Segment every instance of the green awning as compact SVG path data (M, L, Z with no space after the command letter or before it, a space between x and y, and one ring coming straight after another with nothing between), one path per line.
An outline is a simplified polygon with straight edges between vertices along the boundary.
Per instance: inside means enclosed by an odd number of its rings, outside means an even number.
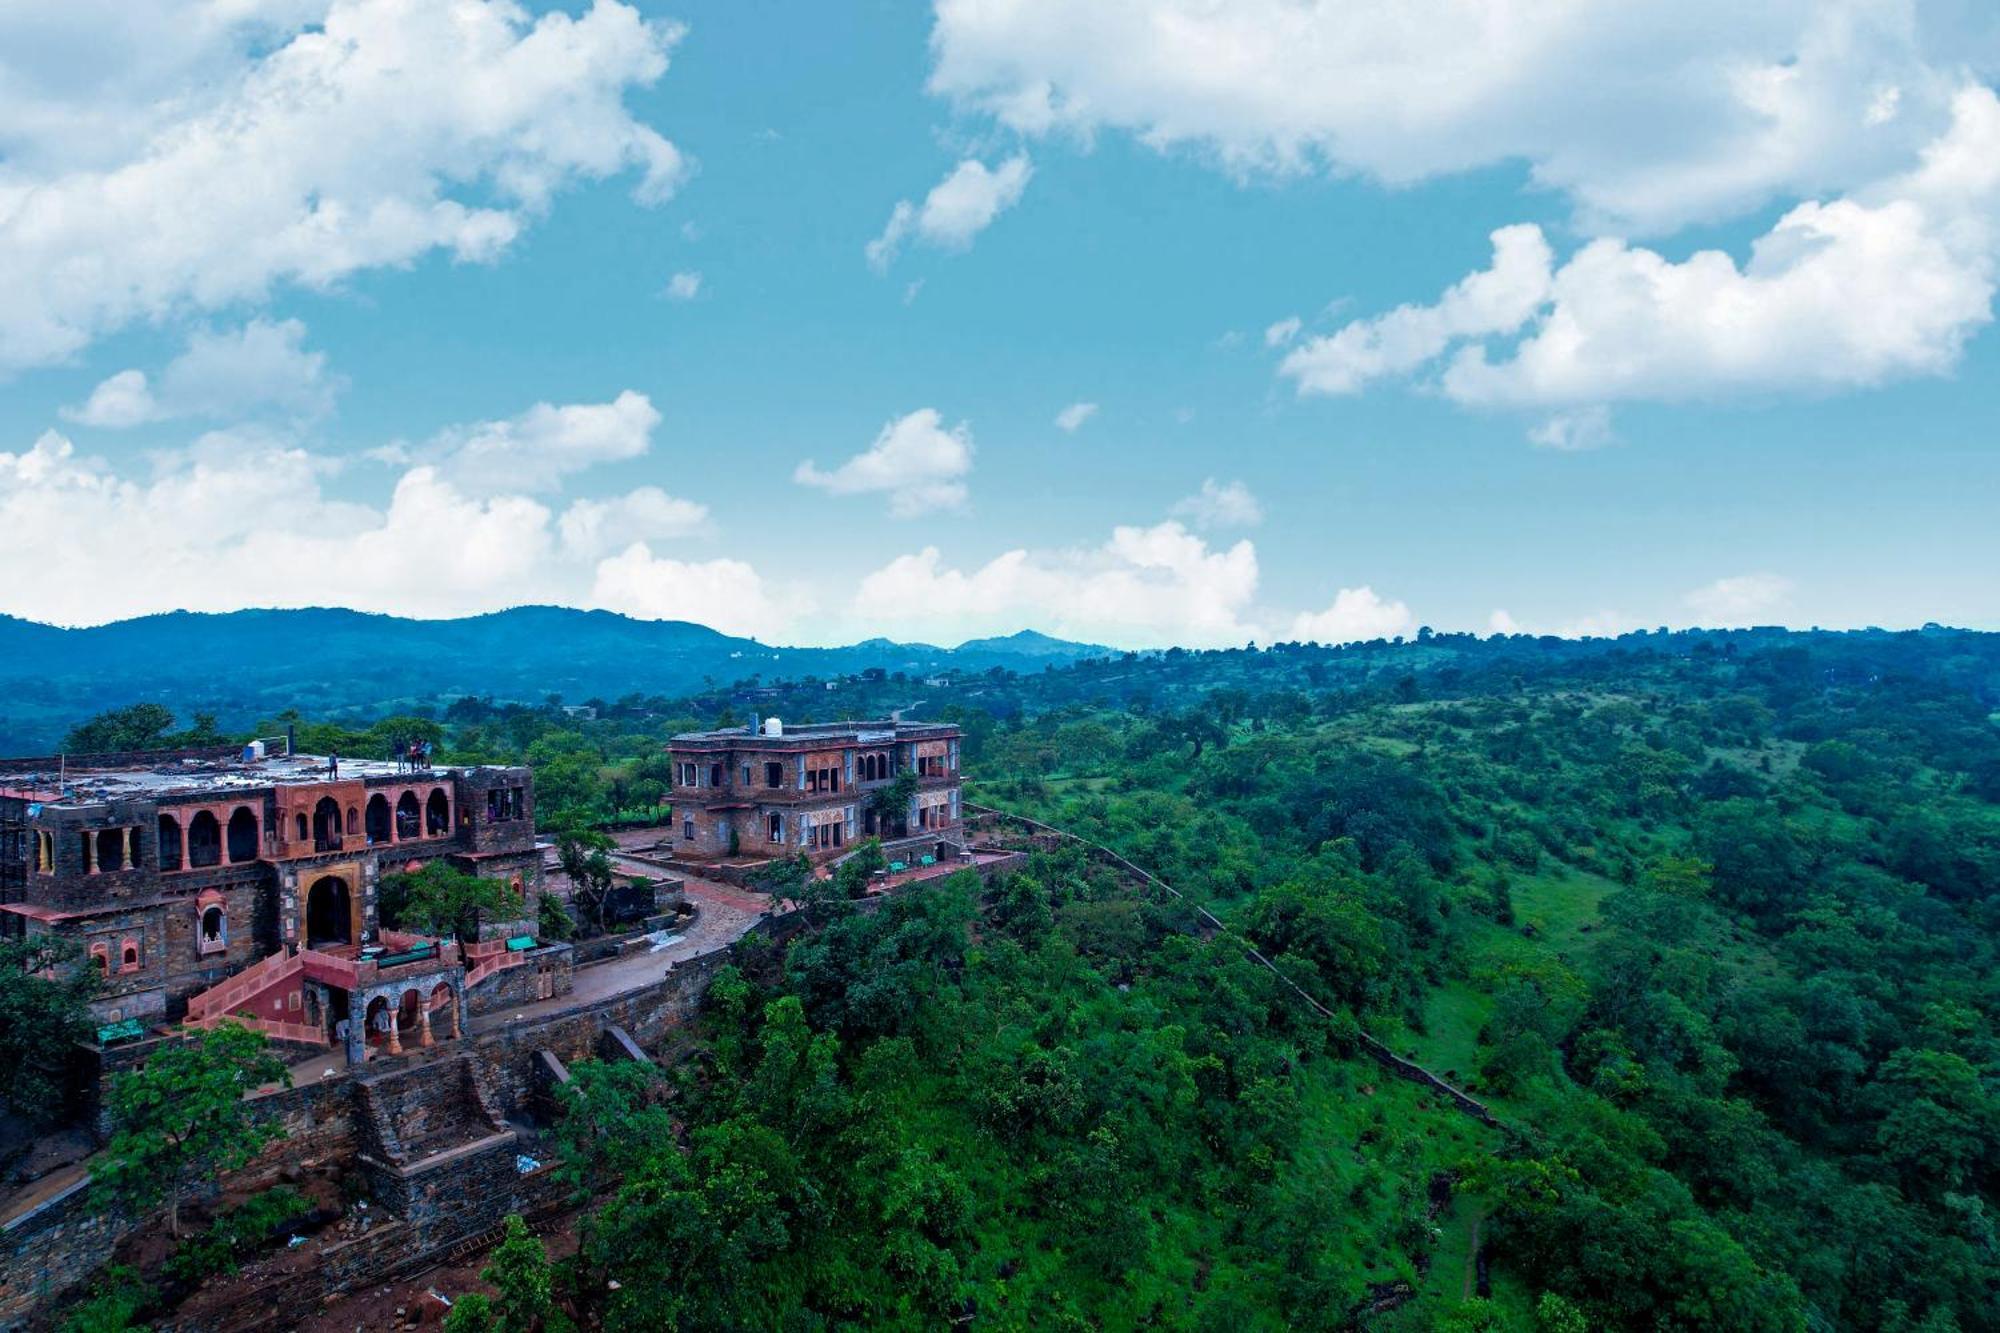
M531 950L536 947L536 939L532 936L525 935L509 938L506 942L506 950L515 952Z
M126 1019L99 1027L97 1031L98 1042L102 1045L109 1045L117 1042L137 1039L144 1035L144 1030L138 1019Z

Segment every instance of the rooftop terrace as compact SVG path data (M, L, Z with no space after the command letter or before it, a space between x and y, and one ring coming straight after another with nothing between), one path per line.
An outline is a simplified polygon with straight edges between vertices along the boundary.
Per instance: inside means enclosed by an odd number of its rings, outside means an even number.
M58 806L79 806L111 801L205 794L245 793L278 787L329 782L329 757L301 754L247 759L233 746L229 750L171 751L100 756L0 758L0 792ZM338 778L347 781L400 777L446 779L461 770L455 765L413 771L388 759L355 759L339 757Z
M713 730L678 733L671 737L671 742L708 743L751 740L763 742L810 741L852 741L866 743L955 732L959 729L954 724L914 722L879 719L796 724L785 723L777 734L762 731L754 724Z

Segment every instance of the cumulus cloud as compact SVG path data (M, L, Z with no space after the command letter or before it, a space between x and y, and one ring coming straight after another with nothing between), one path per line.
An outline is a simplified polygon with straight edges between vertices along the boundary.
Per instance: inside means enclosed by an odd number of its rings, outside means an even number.
M964 250L1001 213L1018 203L1033 172L1027 156L1017 154L991 169L976 159L964 159L917 205L903 199L896 204L882 234L865 246L867 261L879 272L885 272L905 243L913 237L927 245L944 250Z
M1385 600L1369 586L1339 589L1332 604L1323 611L1301 613L1293 621L1290 638L1297 641L1333 644L1386 639L1409 634L1416 626L1415 618L1404 602Z
M421 615L460 614L526 601L546 575L549 511L531 499L512 495L480 500L463 495L427 466L405 473L382 508L333 499L321 487L330 462L274 439L240 433L181 452L145 481L121 476L98 461L80 457L69 440L50 432L21 454L0 453L0 568L60 567L62 578L20 581L9 595L10 612L59 623L90 624L173 608L198 610L329 605Z
M1198 492L1179 501L1172 508L1172 514L1189 518L1196 526L1207 529L1252 527L1260 524L1264 516L1261 504L1245 484L1236 480L1220 484L1213 478L1206 478Z
M1608 408L1597 405L1554 414L1531 428L1528 433L1529 440L1538 447L1563 452L1580 452L1596 449L1611 443L1614 437Z
M1795 585L1790 579L1771 573L1753 573L1722 578L1686 594L1682 601L1695 613L1700 626L1712 628L1736 628L1770 622L1774 615L1787 605Z
M650 449L652 432L662 418L646 394L627 389L609 403L554 405L541 402L512 418L449 428L415 450L389 451L389 460L433 463L441 473L466 490L484 493L512 490L535 492L555 489L566 475L595 465L640 457Z
M111 429L122 429L158 419L159 407L145 373L134 368L113 374L98 384L83 405L60 410L65 419L92 426Z
M1558 623L1545 625L1524 623L1504 609L1496 609L1488 619L1488 633L1502 636L1522 634L1538 637L1581 638L1616 637L1640 628L1642 622L1614 610L1603 610L1584 614Z
M886 424L870 447L829 472L819 469L812 459L798 464L793 480L838 495L879 493L888 495L890 512L897 517L914 517L939 510L961 508L969 494L964 479L972 467L973 441L966 422L946 429L939 411L924 407Z
M1996 257L2000 257L2000 101L1990 89L1973 86L1954 99L1951 127L1923 149L1918 167L1843 197L1799 204L1754 242L1743 266L1722 251L1699 251L1680 261L1618 239L1593 240L1555 268L1539 227L1515 226L1495 231L1493 264L1456 284L1439 302L1357 321L1291 351L1280 368L1306 393L1348 393L1376 379L1443 364L1437 385L1454 400L1481 406L1594 408L1624 400L1670 401L1756 391L1824 391L1947 372L1956 362L1966 338L1990 320Z
M595 556L641 541L689 536L706 530L709 510L699 503L671 496L656 486L643 486L626 494L606 500L580 499L571 503L559 519L559 531L564 549L579 556Z
M118 372L101 382L82 406L63 409L63 417L84 425L113 429L184 417L227 418L268 411L296 418L315 418L329 411L340 384L327 373L325 353L304 350L305 326L296 319L274 322L256 319L233 331L196 330L184 351L163 369L156 383L137 368Z
M1294 314L1274 322L1265 328L1263 337L1266 347L1274 348L1290 344L1296 337L1302 327L1302 319Z
M667 299L679 302L694 300L701 293L703 285L703 275L697 271L680 271L672 275L663 293Z
M1065 407L1056 415L1054 424L1065 432L1074 433L1096 415L1100 406L1093 402L1076 402Z
M805 601L771 589L753 566L739 560L722 558L698 563L656 556L645 543L634 543L617 556L598 563L588 602L593 607L643 618L693 621L729 634L767 638L783 630L809 605Z
M1406 373L1440 356L1455 340L1510 332L1521 327L1549 298L1552 253L1538 226L1522 225L1502 228L1492 234L1494 257L1491 266L1458 282L1434 305L1405 305L1383 316L1350 322L1332 335L1316 338L1286 354L1280 372L1296 380L1301 393L1334 395L1355 393L1380 376Z
M142 475L127 475L51 431L20 453L0 452L0 569L60 568L64 577L18 581L7 598L9 612L56 623L91 624L170 609L228 610L246 606L337 606L415 616L460 616L531 602L595 605L636 615L688 616L741 632L772 633L800 608L797 601L760 593L756 572L740 562L675 562L645 544L705 530L705 508L648 486L609 499L575 499L558 516L549 503L518 491L476 492L460 484L446 465L421 460L403 469L380 500L333 495L327 484L344 466L275 432L239 429L211 434L154 458Z
M1729 0L1637 0L1624 4L1467 5L1460 0L1350 0L1341 4L1252 0L936 0L931 90L1028 136L1126 131L1157 150L1190 148L1232 172L1356 171L1395 185L1499 163L1526 161L1537 185L1567 193L1588 224L1656 233L1745 211L1773 199L1843 190L1880 175L1941 126L1976 15L1907 5L1780 0L1747 7Z
M466 261L493 260L568 184L633 170L641 202L664 200L686 172L681 153L625 109L626 93L657 81L681 32L614 0L596 0L579 16L558 11L535 16L506 0L330 0L198 6L90 1L69 5L0 8L0 292L0 368L60 362L102 334L135 322L259 300L281 283L323 289L365 269L406 264L435 251Z
M858 623L885 629L908 625L926 634L961 637L1014 631L1029 624L1059 635L1122 647L1241 645L1259 633L1245 618L1257 591L1258 567L1254 545L1245 539L1225 549L1214 548L1176 521L1150 527L1120 526L1101 547L1079 550L1010 550L969 571L948 567L936 546L899 557L864 578L851 609Z

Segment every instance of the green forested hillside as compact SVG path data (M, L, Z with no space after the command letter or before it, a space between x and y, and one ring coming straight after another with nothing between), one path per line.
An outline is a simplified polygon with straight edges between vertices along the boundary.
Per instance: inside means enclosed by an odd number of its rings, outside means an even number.
M2000 637L1956 632L1636 636L1613 643L1431 638L1412 643L1125 658L981 679L922 709L963 723L972 800L1060 825L1116 849L1210 908L1334 1014L1323 1018L1186 907L1066 848L982 893L968 875L864 913L831 892L790 948L721 978L669 1076L587 1066L565 1131L583 1173L607 1192L551 1289L572 1318L615 1328L1031 1327L1978 1330L2000 1328L2000 727ZM448 753L532 758L546 802L607 817L634 804L670 718L462 708L438 722ZM1488 1128L1366 1058L1364 1032L1473 1093L1500 1121ZM853 686L827 709L863 714L914 701L887 680ZM712 721L730 700L721 692L675 702L685 717ZM366 733L328 735L362 754Z
M612 1165L622 1184L584 1254L587 1274L623 1274L622 1295L586 1316L709 1327L974 1322L988 1327L1982 1329L2000 1327L2000 1111L1994 947L2000 907L2000 745L1992 712L2000 651L1985 635L1648 635L1613 646L1455 640L1099 662L968 691L949 711L968 726L975 798L1108 843L1209 905L1340 1017L1318 1019L1228 938L1203 939L1189 912L1070 854L1047 856L981 901L969 883L829 922L791 949L760 986L724 987L674 1101L691 1153L642 1132L616 1139L654 1145ZM1487 1100L1502 1124L1490 1130L1359 1056L1362 1030ZM722 1232L690 1248L668 1242L719 1220Z
M1696 640L1687 651L1517 662L1507 673L1394 674L1340 690L1210 690L1190 713L1067 707L995 729L981 753L989 797L1099 838L1231 907L1250 934L1384 1039L1486 1097L1514 1131L1463 1166L1455 1220L1478 1218L1494 1264L1494 1303L1471 1308L1513 1327L1546 1291L1615 1327L1994 1327L2000 1308L1993 1211L2000 1155L1994 952L2000 905L2000 755L1990 703L1992 646L1974 638L1859 641L1818 635L1755 648ZM1433 1271L1429 1301L1460 1294Z

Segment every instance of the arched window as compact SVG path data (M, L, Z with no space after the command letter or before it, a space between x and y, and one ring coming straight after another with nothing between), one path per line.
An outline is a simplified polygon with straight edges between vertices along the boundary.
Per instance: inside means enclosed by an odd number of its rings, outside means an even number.
M351 835L360 833L358 811L353 807L349 807L346 812L346 832Z
M222 831L220 822L213 812L203 809L193 816L188 826L187 845L187 863L193 867L210 867L220 864L222 851Z
M392 836L390 805L386 797L378 793L370 797L366 807L365 826L367 840L371 845L388 843Z
M125 838L124 829L107 829L97 832L96 868L101 872L114 872L124 868Z
M197 951L203 954L225 951L227 944L227 926L225 906L219 901L205 898L199 910L196 939Z
M247 806L239 806L231 813L227 827L227 841L228 859L232 864L256 860L258 853L258 818Z
M342 845L343 816L339 803L330 797L323 797L315 805L312 831L315 851L339 850Z
M309 840L310 834L308 816L303 812L298 812L295 817L295 836L294 841L303 844Z
M395 832L398 840L414 839L421 836L421 809L419 801L414 792L405 790L397 800L395 815Z
M136 971L140 965L140 952L137 942L132 939L128 938L122 941L121 950L121 971Z
M450 833L450 815L449 800L442 788L434 788L429 794L426 805L426 836L440 836Z
M100 942L91 944L89 951L92 961L98 969L100 977L108 976L110 970L109 953L108 947L105 943Z

